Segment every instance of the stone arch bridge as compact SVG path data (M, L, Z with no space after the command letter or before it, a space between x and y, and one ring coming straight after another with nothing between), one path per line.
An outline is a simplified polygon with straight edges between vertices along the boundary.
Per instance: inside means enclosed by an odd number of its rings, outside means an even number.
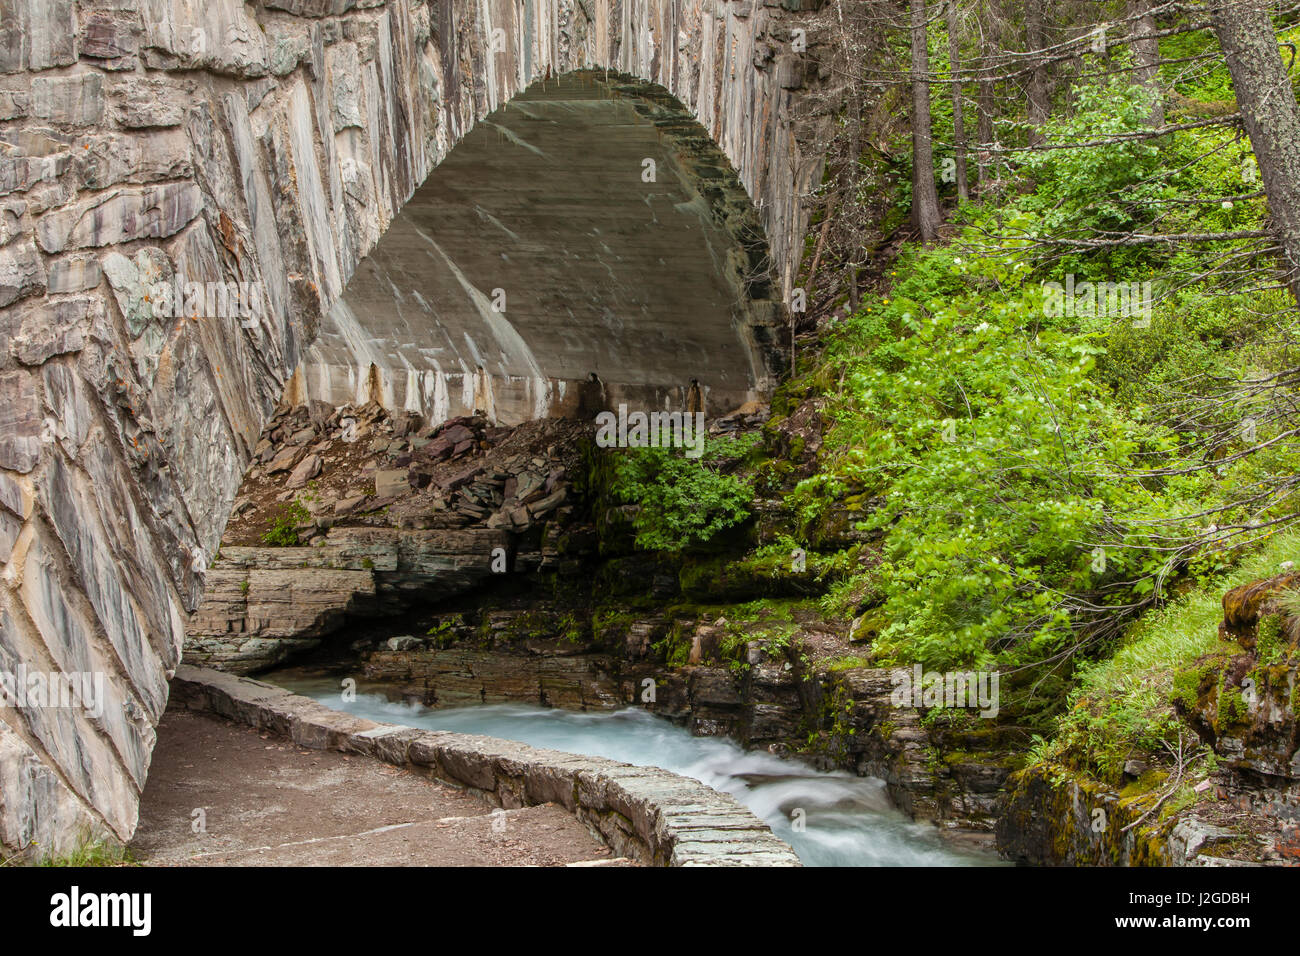
M734 239L720 269L749 293L731 340L759 357L718 401L730 401L770 387L781 306L792 285L822 163L814 148L836 106L829 62L833 17L804 0L0 0L0 321L6 330L0 369L0 668L8 695L0 713L0 842L8 853L64 853L89 835L130 838L168 685L181 654L185 626L262 425L283 396L348 399L361 385L388 402L455 412L430 369L413 369L401 347L379 352L340 319L367 260L433 169L487 116L529 88L558 89L570 74L627 101L668 140L664 151L701 223ZM471 404L490 388L503 418L556 408L570 369L519 374L505 365L453 393ZM177 277L256 289L255 317L169 318L154 294ZM671 402L669 383L626 382L630 394ZM769 284L753 283L756 222L760 259L770 255ZM41 706L48 690L92 706Z

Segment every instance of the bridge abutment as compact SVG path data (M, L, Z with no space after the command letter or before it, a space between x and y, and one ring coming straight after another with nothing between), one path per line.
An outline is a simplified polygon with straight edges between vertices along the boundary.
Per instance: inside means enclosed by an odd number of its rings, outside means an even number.
M169 679L180 662L186 617L196 607L237 488L261 430L351 277L428 174L482 118L542 77L606 68L663 88L690 112L730 161L766 232L781 302L793 283L821 161L801 148L830 118L807 87L822 82L820 14L751 0L438 0L0 0L0 314L8 345L0 363L0 562L0 671L15 675L103 675L93 706L40 707L30 679L0 711L0 842L8 853L57 856L87 837L130 838ZM156 287L181 283L244 283L261 293L254 317L191 302L172 312L156 306Z

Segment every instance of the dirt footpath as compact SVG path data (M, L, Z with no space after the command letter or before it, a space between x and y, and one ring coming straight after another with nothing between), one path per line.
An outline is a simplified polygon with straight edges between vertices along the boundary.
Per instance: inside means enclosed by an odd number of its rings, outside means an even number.
M211 716L178 710L166 713L158 729L158 742L141 804L139 827L130 847L135 858L148 865L373 865L502 866L623 865L569 813L556 805L497 811L470 794L367 757L299 748L292 742Z

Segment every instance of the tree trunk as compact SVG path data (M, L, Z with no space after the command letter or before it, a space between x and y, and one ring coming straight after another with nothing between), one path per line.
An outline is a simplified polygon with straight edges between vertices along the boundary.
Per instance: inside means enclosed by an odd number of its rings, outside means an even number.
M1046 140L1042 129L1050 114L1051 80L1045 60L1041 56L1035 59L1030 73L1027 95L1028 106L1027 118L1030 125L1029 146L1042 145ZM1026 37L1029 54L1044 50L1049 45L1043 0L1026 0L1025 13Z
M1210 11L1212 20L1227 61L1238 105L1257 161L1268 202L1272 232L1280 243L1287 284L1300 304L1300 109L1280 52L1267 0L1211 0Z
M994 116L995 109L994 96L994 84L991 78L992 46L988 33L991 28L991 19L985 15L978 20L980 32L979 48L981 65L980 70L981 75L977 89L977 172L981 195L993 178ZM987 15L988 7L986 2L980 9Z
M1151 12L1151 0L1130 0L1128 11L1129 17L1138 17L1132 25L1130 44L1136 64L1134 72L1137 82L1149 90L1154 99L1149 121L1152 127L1162 127L1165 122L1165 113L1158 72L1159 52L1158 41L1154 35L1156 31L1155 19Z
M946 14L949 45L949 64L952 77L952 92L956 178L959 200L964 201L969 199L964 111L961 84L959 77L961 65L960 51L959 22L957 0L946 0Z
M923 241L928 242L936 239L941 220L934 172L932 127L930 105L930 91L925 0L910 0L911 30L911 58L913 169L912 215L914 224Z
M847 108L848 122L847 168L845 172L837 201L841 208L848 210L854 208L861 168L862 100L861 89L856 83L849 83ZM855 235L853 223L851 219L847 226L849 241L842 243L844 264L848 271L850 310L856 312L860 302L856 279L863 247ZM844 51L846 62L854 62L853 48L849 38L849 31L845 23L842 3L837 0L836 8L841 41Z

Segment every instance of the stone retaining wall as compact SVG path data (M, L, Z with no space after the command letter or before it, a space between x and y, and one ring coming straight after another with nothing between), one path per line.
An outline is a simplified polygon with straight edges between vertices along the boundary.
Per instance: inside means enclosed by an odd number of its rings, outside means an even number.
M289 738L302 747L365 754L479 793L496 805L509 809L555 802L575 814L618 853L652 866L800 866L793 851L737 800L695 781L657 768L635 766L601 758L580 756L483 736L421 730L371 721L333 710L320 703L260 681L182 665L172 683L173 700L193 709L209 711Z

